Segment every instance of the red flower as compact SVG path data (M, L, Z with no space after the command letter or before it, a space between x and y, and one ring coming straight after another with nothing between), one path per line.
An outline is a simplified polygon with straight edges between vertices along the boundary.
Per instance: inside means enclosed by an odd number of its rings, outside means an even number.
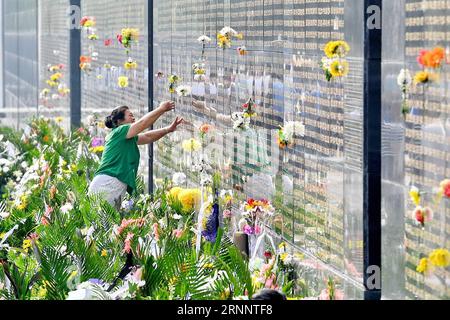
M271 259L272 257L272 253L269 251L265 251L264 253L264 257L268 259Z
M117 39L120 44L122 44L122 36L120 33L118 36L117 34Z
M420 49L419 55L417 59L418 62L421 66L425 66L425 58L428 53L428 51L423 49L421 51Z
M450 198L450 179L445 179L447 180L442 181L440 185L443 195L447 197L448 198Z
M106 39L105 41L104 39L104 44L105 46L109 46L112 45L112 39Z
M248 105L246 102L242 107L245 109L249 108L248 107Z
M80 22L81 26L84 26L85 24L89 19L89 17L83 17Z

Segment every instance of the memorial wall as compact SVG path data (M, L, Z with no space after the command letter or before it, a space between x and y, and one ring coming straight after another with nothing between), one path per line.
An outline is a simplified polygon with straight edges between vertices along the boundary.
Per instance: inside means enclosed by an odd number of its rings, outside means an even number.
M128 105L138 117L148 111L148 81L153 78L154 107L164 100L176 100L176 111L154 124L158 128L168 125L178 114L187 121L178 132L154 144L154 183L158 188L167 180L181 180L180 187L198 188L205 178L197 172L198 162L208 163L208 173L220 172L222 188L232 192L231 215L235 220L227 221L230 233L239 229L239 217L244 201L249 198L269 200L278 212L269 226L276 241L286 241L291 249L301 255L301 275L312 291L319 292L326 286L328 275L334 278L346 299L361 299L363 292L363 54L363 1L357 0L187 0L154 1L153 74L148 74L147 0L126 1L82 0L81 16L95 17L96 25L82 28L80 67L82 71L82 118L84 123L100 121L118 105ZM449 205L445 180L450 176L448 104L450 48L450 1L396 0L383 3L383 185L382 214L383 238L383 297L387 299L449 299L449 270L438 266L439 249L449 248ZM69 123L69 61L68 0L41 0L39 4L39 114L60 119L68 129ZM344 40L350 48L329 81L321 63L330 41ZM139 30L138 42L127 48L116 39L124 27ZM141 148L141 174L148 173L148 149ZM217 35L226 27L231 39ZM14 119L24 124L26 116Z

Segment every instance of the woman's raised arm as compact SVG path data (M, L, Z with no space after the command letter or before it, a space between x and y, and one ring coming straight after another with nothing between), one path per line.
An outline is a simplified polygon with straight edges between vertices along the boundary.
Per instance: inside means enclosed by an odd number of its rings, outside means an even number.
M132 124L127 134L127 139L130 139L138 135L145 130L152 126L155 121L163 114L174 109L176 104L172 101L166 101L161 104L158 108L150 112L136 122Z

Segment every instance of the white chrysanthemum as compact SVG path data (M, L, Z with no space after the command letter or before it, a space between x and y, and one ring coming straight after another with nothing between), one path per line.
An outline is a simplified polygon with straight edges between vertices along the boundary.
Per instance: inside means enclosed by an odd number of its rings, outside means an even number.
M407 69L401 69L401 70L398 76L397 81L398 85L402 87L405 86L410 86L412 83L412 77L410 71Z
M294 137L295 134L304 137L305 133L305 127L302 122L296 121L288 121L284 126L283 130L284 134L288 141L292 141Z
M180 96L186 97L186 96L190 95L191 91L191 88L189 86L185 85L180 85L182 86L178 86L176 89L177 94Z
M173 219L178 220L182 219L182 216L178 214L174 214L173 217Z
M3 219L7 219L10 215L10 213L8 212L0 212L0 218Z
M324 57L323 59L322 57L322 61L321 59L323 69L325 69L329 70L331 67L331 65L334 60L332 59L331 59Z
M238 33L232 28L227 26L223 28L218 32L222 35L227 36L236 36Z
M65 214L72 210L73 210L73 205L71 203L67 203L61 207L60 210L61 212Z
M186 175L182 172L178 172L173 175L172 180L173 184L177 186L183 185L186 181Z
M206 80L206 76L203 74L197 74L195 75L194 76L194 81L204 81Z
M231 119L233 123L233 128L236 129L240 128L241 129L245 129L250 123L250 118L245 116L243 112L236 112L231 115Z
M205 35L200 36L197 40L198 42L203 43L210 43L212 41L211 38Z

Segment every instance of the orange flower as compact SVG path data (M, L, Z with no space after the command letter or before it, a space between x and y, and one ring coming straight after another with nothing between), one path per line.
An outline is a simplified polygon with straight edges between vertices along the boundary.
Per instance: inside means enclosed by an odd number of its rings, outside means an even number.
M206 134L213 129L213 126L209 124L204 124L199 128L201 129L199 129L202 134Z
M43 137L43 141L47 143L47 141L48 143L50 139L48 135L46 135Z
M417 59L419 64L423 67L434 68L439 68L444 60L445 56L445 51L442 47L437 47L431 50L421 50Z
M80 56L80 63L90 63L92 61L91 57L87 56Z

